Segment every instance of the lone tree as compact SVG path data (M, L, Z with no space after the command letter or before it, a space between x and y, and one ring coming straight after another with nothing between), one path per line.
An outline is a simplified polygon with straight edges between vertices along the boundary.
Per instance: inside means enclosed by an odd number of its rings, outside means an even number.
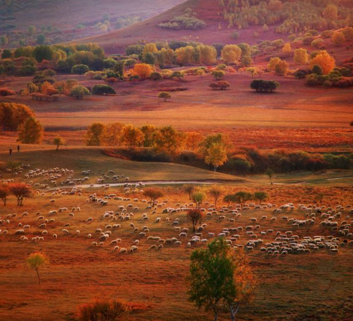
M273 185L272 178L274 173L272 169L268 168L265 173L269 178L270 180L270 184Z
M195 188L194 186L190 185L186 185L183 187L183 191L187 194L188 194L189 198L190 201L192 198L192 193L194 192Z
M76 86L72 88L70 94L71 96L76 98L77 99L83 99L85 95L86 96L91 94L89 90L85 87L81 85L76 85Z
M234 194L236 201L237 202L241 204L242 207L243 205L243 204L252 199L252 194L244 191L240 191Z
M7 198L9 196L10 190L9 192L9 187L6 185L0 185L0 199L3 201L3 205L6 206Z
M264 192L255 192L254 195L254 199L259 201L260 204L262 204L260 203L268 198L268 195Z
M39 273L39 269L49 264L49 260L48 257L43 254L39 252L37 252L29 255L26 260L27 266L32 269L36 271L38 279L38 284L41 284L41 281Z
M196 207L199 208L200 208L201 205L205 198L205 194L201 192L197 192L192 194L192 199L195 204L196 202Z
M221 197L222 193L222 192L221 188L217 186L212 186L214 187L211 187L209 191L208 191L212 198L213 196L214 200L215 207L217 207L217 202L220 197Z
M227 148L221 143L213 143L207 150L205 158L205 163L209 165L213 165L214 171L217 171L218 167L223 165L228 159L227 152Z
M167 92L161 92L158 94L158 98L161 98L165 101L163 102L167 102L167 100L171 98L171 95Z
M53 144L56 145L56 151L60 150L59 149L59 146L66 144L65 143L64 139L58 136L59 137L55 137L53 141Z
M237 202L237 198L236 198L235 194L228 194L224 196L223 201L228 204L228 208L230 205L230 203L235 203Z
M39 121L38 121L33 117L29 117L23 124L19 126L18 141L19 141L24 144L40 144L42 140L43 134L43 128Z
M196 230L196 226L197 224L201 224L203 217L204 219L205 214L201 211L198 209L192 209L187 212L187 217L192 223L193 228L193 232L197 231Z
M9 185L9 189L12 194L16 196L17 200L17 204L18 206L22 206L23 204L23 199L31 197L31 196L32 193L30 188L24 183L13 183Z
M150 198L150 202L152 206L154 206L157 199L162 197L163 195L163 194L160 190L153 188L149 188L151 189L146 189L143 193L143 195L149 198Z
M198 249L193 252L191 256L190 275L189 277L190 287L188 292L190 301L194 303L199 308L203 308L207 311L212 311L214 315L214 320L217 321L220 313L226 309L231 312L231 319L235 321L235 316L239 309L240 305L251 302L252 297L256 286L256 282L249 265L249 262L244 254L240 250L236 251L227 244L225 239L221 238L215 240L208 245L207 249Z

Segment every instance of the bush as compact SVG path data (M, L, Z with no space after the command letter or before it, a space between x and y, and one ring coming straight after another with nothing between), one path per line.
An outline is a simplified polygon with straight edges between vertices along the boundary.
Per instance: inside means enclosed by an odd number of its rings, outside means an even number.
M161 74L162 73L156 72L152 72L150 76L150 79L155 81L160 80L163 78Z
M88 66L84 64L77 64L79 65L74 65L71 70L72 75L73 74L77 74L82 75L89 71L90 70Z
M231 36L232 39L238 39L239 37L239 33L235 31L235 32L232 33Z
M0 96L8 96L15 95L15 92L14 91L7 88L0 88Z
M113 88L107 85L95 85L92 90L92 94L97 95L114 94L116 93Z
M280 86L278 82L276 81L275 81L256 80L252 81L250 85L251 89L255 89L258 92L272 92L274 91Z
M78 307L79 312L78 315L78 319L81 321L95 321L99 320L110 321L122 320L122 317L126 315L129 309L125 304L119 301L109 301L97 300L91 303L82 305Z

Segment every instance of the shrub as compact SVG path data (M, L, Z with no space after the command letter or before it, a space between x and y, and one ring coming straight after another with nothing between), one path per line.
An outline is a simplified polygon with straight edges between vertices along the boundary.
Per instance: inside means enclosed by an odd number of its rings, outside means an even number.
M15 95L15 92L13 90L6 88L0 88L0 96L8 96Z
M320 38L313 40L311 43L312 46L316 48L321 48L323 46L324 42L324 40Z
M251 82L250 87L258 92L272 92L276 90L279 86L279 82L275 81L256 80L255 80Z
M78 319L81 321L96 321L100 320L109 321L124 320L121 318L126 315L129 309L128 309L127 305L117 300L111 301L97 300L91 303L82 305L78 307Z
M71 70L72 75L73 74L77 74L82 75L89 71L90 70L88 66L84 64L77 64L79 65L74 65Z
M171 96L168 92L161 92L158 94L158 98L160 98L164 99L165 102L172 97Z
M150 76L150 79L155 81L160 80L163 78L161 74L162 73L156 72L152 72Z
M114 94L116 93L112 87L107 85L95 85L92 89L92 94L97 95Z
M80 85L76 85L78 86L73 87L70 93L71 96L76 98L79 99L83 99L84 96L89 95L90 95L90 91L85 87Z

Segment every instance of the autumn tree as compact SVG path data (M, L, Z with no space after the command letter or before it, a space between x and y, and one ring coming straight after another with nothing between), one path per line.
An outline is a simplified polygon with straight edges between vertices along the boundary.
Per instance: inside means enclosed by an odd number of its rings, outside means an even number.
M111 123L106 125L105 125L103 129L100 137L101 145L106 146L117 146L121 145L122 134L122 130L124 126L124 124L120 123Z
M207 151L207 153L205 159L205 163L214 167L214 171L217 171L218 167L222 166L228 159L227 152L227 150L223 144L219 143L213 143Z
M196 204L196 208L200 208L201 205L205 198L205 194L202 192L196 192L192 194L192 199L195 204Z
M140 129L133 126L134 125L129 124L124 126L121 131L121 142L126 145L129 146L139 146L143 144L144 138L145 137L143 133Z
M139 63L141 64L135 64L133 71L134 73L140 77L140 79L144 79L142 80L149 78L152 72L153 72L153 67L152 69L151 65L143 63Z
M225 76L225 72L222 70L213 70L211 74L212 74L212 75L216 80L220 80L221 79Z
M338 31L337 31L333 34L332 39L333 43L337 46L341 46L345 41L345 37L343 33Z
M200 133L194 132L187 132L186 135L186 146L189 150L193 150L193 151L197 149L199 145L202 141L203 137Z
M324 75L328 74L329 73L335 68L335 59L331 56L329 55L327 51L321 51L310 61L310 65L311 69L314 65L319 65L322 69Z
M43 128L39 121L38 121L33 117L29 117L23 124L19 126L18 133L18 141L24 144L40 144L42 141L44 129Z
M144 190L143 195L149 198L150 200L151 206L154 206L157 199L158 199L164 196L161 190L154 188L149 188Z
M211 65L216 63L217 56L217 52L215 48L212 46L203 45L199 45L197 48L200 54L200 63L203 64L207 65Z
M101 144L101 136L105 126L101 123L94 123L89 126L88 125L87 131L85 137L85 141L87 146L100 146Z
M167 126L159 129L154 136L155 138L155 148L156 150L165 152L172 155L178 155L185 141L184 134L177 131L171 126Z
M214 186L210 188L208 192L211 197L213 197L214 201L215 207L217 207L217 203L219 199L222 195L222 190L221 188L217 186Z
M44 82L41 86L40 88L41 92L45 95L54 95L59 93L59 92L52 84L48 82Z
M160 98L164 100L164 102L168 102L166 101L171 98L171 95L167 92L161 92L158 94L158 98Z
M10 193L9 187L6 185L0 185L0 198L3 202L3 205L6 206L7 199Z
M143 146L146 147L153 147L155 142L155 135L157 131L157 129L155 126L151 125L145 125L140 128L144 136Z
M11 183L13 184L9 184L9 189L12 194L17 198L17 205L22 207L24 199L27 198L31 197L32 193L30 188L27 184L23 183Z
M34 113L28 106L21 104L2 102L0 102L0 129L7 131L13 131L17 130L19 126L23 124L29 117L34 117Z
M228 204L229 207L230 205L230 203L236 203L237 201L237 200L234 194L228 194L224 196L223 201Z
M37 252L36 253L32 253L27 257L26 262L27 266L31 269L35 270L37 274L38 280L38 284L41 284L41 281L39 273L39 269L49 264L49 258L45 255L43 253Z
M233 271L233 277L235 289L235 293L234 297L229 297L227 301L227 307L229 308L231 316L231 320L235 321L236 314L237 314L241 306L247 305L251 303L254 297L255 292L257 285L257 281L253 272L251 268L248 256L245 253L243 249L239 248L234 249L234 254L232 255Z
M55 137L53 140L53 143L56 147L56 151L58 151L60 146L65 144L65 140L62 137L58 136L59 137Z
M228 45L224 46L221 52L221 56L224 62L229 64L230 63L237 63L240 61L242 53L242 50L236 45Z
M336 5L330 4L325 8L323 12L323 16L327 19L332 20L336 20L338 17L338 9Z
M287 62L282 60L278 62L275 67L276 74L281 75L286 75L288 71L288 66L289 66Z
M194 233L195 233L197 224L201 224L202 221L205 216L205 213L198 209L192 209L187 212L187 217L192 223L192 228Z
M294 62L297 64L302 65L307 64L308 60L308 54L306 49L300 48L294 50Z
M282 52L285 53L291 53L292 51L291 45L290 43L286 43L282 49Z

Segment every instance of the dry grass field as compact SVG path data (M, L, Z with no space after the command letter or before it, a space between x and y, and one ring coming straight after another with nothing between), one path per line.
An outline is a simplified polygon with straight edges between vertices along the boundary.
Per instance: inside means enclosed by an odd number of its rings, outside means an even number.
M187 301L187 277L190 255L193 249L205 246L201 241L188 248L187 244L193 235L183 210L172 213L162 213L165 207L179 208L177 203L186 204L190 202L177 186L161 186L164 195L154 213L147 206L140 193L125 194L122 188L98 188L83 190L81 194L65 195L64 191L70 191L72 187L53 194L53 190L36 193L33 198L25 200L23 207L15 206L15 199L11 196L6 207L0 207L0 217L5 220L8 214L18 214L0 226L2 231L7 230L8 234L0 233L0 283L3 294L0 299L0 320L21 320L25 314L27 320L76 320L77 305L85 303L97 298L120 298L132 303L137 308L129 315L129 320L211 320L211 316L199 311ZM326 194L321 205L326 212L328 206L343 206L341 216L335 219L341 226L343 221L351 222L350 205L353 201L352 185L343 184L333 181L328 185L278 184L271 187L265 179L259 177L250 182L230 182L223 186L224 193L242 190L252 191L263 190L269 194L268 204L278 204L271 207L263 206L259 209L253 208L238 210L242 215L238 218L233 213L220 211L225 204L219 204L219 210L207 216L203 223L208 224L201 236L209 240L208 232L217 234L226 229L254 225L249 218L257 218L259 227L253 231L264 241L248 254L259 283L254 302L250 307L243 307L239 313L239 320L351 320L353 295L352 278L353 248L343 241L351 239L320 225L323 220L317 213L315 224L294 227L290 219L307 220L306 211L299 208L299 204L315 204L315 196L320 192ZM151 179L162 173L166 177L182 179L182 172L188 172L188 177L207 177L205 173L173 167L173 175L167 173L169 165L158 164L159 172L155 173L154 164L143 164L143 168L137 164L103 157L96 149L55 151L49 150L21 152L13 158L31 164L31 168L51 168L57 166L74 170L73 178L82 178L81 169L92 169L91 182L95 182L97 176L112 170L117 174L129 175L131 180ZM339 237L339 253L331 253L329 249L321 248L304 254L274 255L261 252L259 248L274 241L279 230L282 234L290 230L301 240L306 236ZM27 254L40 250L50 257L50 265L41 271L42 285L38 286L35 272L27 269L24 262ZM3 179L47 184L45 176L41 175L33 179L23 177L31 169L27 169L21 174L16 175L4 174ZM181 241L181 245L165 243L161 250L149 249L154 244L161 244L156 240L148 239L149 235L166 240L175 237ZM95 231L99 229L112 231L111 236L102 246L91 246L101 235ZM241 229L228 235L238 234L240 238L232 245L245 245L251 238ZM109 202L105 206L87 200L94 192L99 199L114 193L116 197L105 199ZM120 220L117 215L103 218L106 212L123 214L122 206L134 215L128 220ZM129 249L138 238L139 242L137 252L125 254L113 249L117 246ZM29 241L20 241L20 235L15 235L19 223L31 226L24 232ZM275 215L273 209L293 201L295 208ZM181 237L172 222L179 218L178 228L190 228L187 237ZM150 229L145 238L138 235L145 225ZM55 219L43 228L38 227L46 219ZM209 196L203 207L210 208L213 201ZM64 207L69 210L50 214L48 212ZM73 218L68 215L74 207L80 207L80 211L75 211ZM30 241L35 236L44 236L44 241ZM227 178L217 172L212 178ZM149 220L141 219L144 212L148 214ZM208 185L198 185L207 193ZM115 239L122 239L117 244L110 244ZM229 320L228 315L223 315L221 320ZM115 224L120 224L121 228L110 228ZM134 232L131 223L140 230ZM7 159L3 152L0 156L2 160ZM65 174L58 182L66 180ZM23 212L28 212L28 216L22 217ZM92 217L92 223L85 222ZM67 236L62 229L68 229ZM335 173L327 173L329 178ZM156 222L158 216L162 221Z

